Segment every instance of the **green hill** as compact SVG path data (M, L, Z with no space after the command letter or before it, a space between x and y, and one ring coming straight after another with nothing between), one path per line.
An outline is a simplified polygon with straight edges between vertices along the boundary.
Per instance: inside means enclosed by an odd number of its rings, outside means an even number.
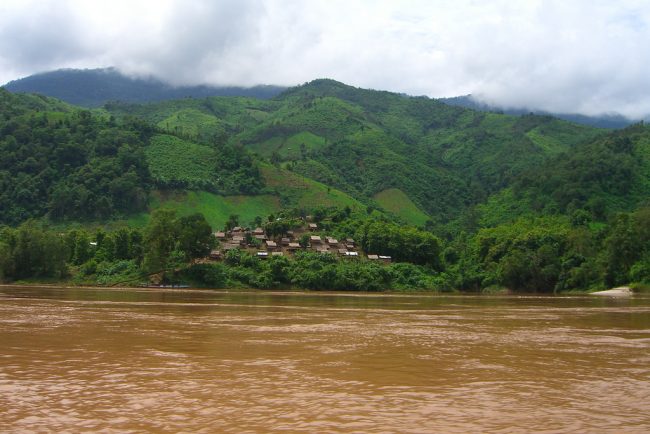
M321 276L301 287L327 287L329 277L346 279L358 272L366 276L352 286L367 289L366 282L395 282L400 286L473 289L507 288L519 291L558 291L637 283L650 284L650 202L650 128L640 123L615 132L577 125L547 116L510 116L447 106L435 100L353 88L330 80L318 80L289 90L271 100L220 97L172 101L143 105L114 103L90 112L44 97L0 92L0 225L21 226L17 229L0 228L0 260L1 271L11 278L44 274L38 269L23 273L20 268L29 262L28 235L58 248L64 241L75 247L67 261L90 275L124 261L149 261L141 242L151 227L141 231L133 227L172 225L176 242L164 230L158 231L166 250L159 258L168 258L175 246L192 234L192 224L209 238L212 229L222 227L233 213L243 225L278 214L288 221L274 220L275 230L310 211L321 227L338 238L355 237L364 251L392 255L399 263L388 272L379 265L343 266L333 257L305 256L306 275L323 266ZM252 256L244 261L251 269L223 268L236 282L261 287L275 286L272 270ZM114 228L129 225L111 234L112 247L99 248L91 260L88 241L98 226ZM409 280L415 271L411 264L420 264L422 279ZM45 234L38 223L55 226ZM208 242L197 255L185 258L205 256ZM177 217L156 210L174 210ZM263 281L249 276L266 276Z
M36 189L40 197L19 192L11 178L42 179L15 165L4 176L10 212L2 219L14 223L33 215L72 219L118 217L148 209L148 192L172 190L210 193L220 197L235 195L273 195L283 207L348 206L363 208L375 204L407 222L422 225L430 220L436 228L476 230L481 225L506 221L514 215L569 213L578 208L589 209L598 220L614 210L631 210L645 197L648 177L643 151L646 145L644 127L633 137L630 155L609 149L617 134L544 116L510 116L449 106L433 99L355 88L335 81L322 79L289 89L269 101L243 97L211 97L203 99L187 99L148 104L111 103L91 116L91 136L74 136L84 160L78 163L76 176L68 174ZM26 122L27 113L48 112L45 128L50 135L68 134L71 119L89 114L54 100L27 95L19 96L4 92L4 100L15 99L21 103L5 103L3 111L12 122ZM104 174L104 183L85 183L96 168L111 166L121 146L128 146L143 167L140 174L122 183L139 182L140 190L133 209L110 192L110 183L124 173ZM586 181L601 174L610 175L625 188ZM105 195L103 212L86 212L90 203ZM116 137L105 151L97 148L110 132ZM54 146L44 152L64 152Z
M604 134L603 130L573 124L547 116L508 116L453 107L425 97L415 98L388 92L359 89L330 80L316 80L305 85L289 89L272 100L263 101L246 98L209 98L202 100L171 101L141 106L114 104L106 108L117 116L136 115L155 123L160 127L193 139L245 147L259 156L297 173L345 192L363 203L371 203L374 196L386 190L401 190L416 207L438 225L459 220L466 210L486 202L489 197L510 186L521 176L579 144Z

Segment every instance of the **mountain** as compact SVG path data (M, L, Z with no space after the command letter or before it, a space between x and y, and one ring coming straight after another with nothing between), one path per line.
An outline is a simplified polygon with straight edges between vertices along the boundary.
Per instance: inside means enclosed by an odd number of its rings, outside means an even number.
M146 220L149 212L160 207L174 208L184 213L203 212L214 227L221 226L231 214L239 214L246 223L257 216L266 216L287 206L311 208L318 206L353 206L360 208L361 204L338 190L253 158L245 149L225 143L205 143L162 131L149 123L133 118L118 120L111 118L104 112L91 112L42 95L14 94L0 88L0 182L0 224L16 225L35 217L68 224L76 222L106 222L117 219L129 219L130 224L140 225Z
M141 117L167 132L206 142L226 142L233 146L241 146L282 168L334 187L371 206L393 211L408 221L421 223L428 219L439 225L466 220L466 212L512 184L520 177L559 155L569 152L580 143L601 136L605 130L578 125L548 116L533 115L511 116L454 107L426 97L411 97L389 92L360 89L331 80L321 79L287 90L271 100L243 98L214 98L170 101L141 105L114 103L105 108L116 117L129 115ZM395 207L396 201L405 205Z
M543 115L514 116L450 106L434 99L356 88L326 78L288 89L273 98L223 97L192 98L144 104L113 102L90 112L44 97L2 92L4 121L0 121L2 221L13 224L30 217L48 216L66 220L128 217L163 205L187 207L187 198L193 208L235 210L234 203L256 203L250 209L267 215L280 208L325 205L367 207L410 223L446 231L468 230L502 223L524 215L568 214L582 208L601 221L613 212L633 209L647 197L646 185L650 184L645 155L648 129L640 124L613 133ZM138 197L125 202L119 198L119 186L139 185ZM214 222L227 218L225 211L214 215ZM125 157L131 151L137 161ZM95 205L104 197L101 208Z
M8 90L15 93L36 93L60 99L66 102L84 107L99 107L109 101L121 101L135 103L140 103L185 98L202 98L210 96L245 96L263 99L271 98L283 91L284 87L260 85L248 88L240 87L193 86L181 87L174 87L154 78L135 78L127 76L112 68L104 69L65 69L37 74L9 82L4 87Z
M473 109L474 110L500 113L512 115L523 115L531 113L541 115L548 115L579 124L608 129L616 129L623 128L636 122L618 114L596 116L588 116L579 114L559 113L553 113L540 110L520 108L506 108L487 104L477 99L471 95L464 95L464 96L441 98L439 100L449 105Z
M89 111L46 96L0 92L0 279L51 275L34 251L60 252L51 257L67 256L78 278L117 282L142 277L151 251L144 251L142 226L156 227L166 249L181 248L178 230L199 221L206 235L230 222L280 228L283 219L312 214L325 234L357 240L364 251L392 256L398 263L385 268L367 261L337 261L334 256L312 255L264 262L246 253L232 258L219 273L237 286L276 287L282 282L310 288L360 289L401 287L474 290L504 288L525 292L601 288L635 282L650 285L650 128L641 123L612 131L580 125L545 115L514 116L451 106L433 99L355 88L332 80L322 79L288 89L270 100L244 97L209 97L136 104L113 102ZM105 244L87 256L92 237ZM161 210L173 210L180 219L163 224L172 214ZM287 277L311 276L309 283ZM96 227L121 228L107 234ZM29 264L26 274L16 271ZM297 264L305 268L287 272Z

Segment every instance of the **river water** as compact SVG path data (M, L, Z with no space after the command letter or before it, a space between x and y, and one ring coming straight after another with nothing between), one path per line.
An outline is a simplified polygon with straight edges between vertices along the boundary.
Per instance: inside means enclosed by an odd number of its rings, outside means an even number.
M414 296L351 294L184 291L102 290L0 287L0 431L4 432L391 432L650 432L650 297L636 296L631 298L557 297Z

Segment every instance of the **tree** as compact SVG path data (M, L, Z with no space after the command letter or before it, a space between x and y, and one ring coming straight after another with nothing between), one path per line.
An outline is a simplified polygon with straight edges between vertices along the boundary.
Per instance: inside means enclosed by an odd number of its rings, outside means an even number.
M155 272L167 269L168 261L170 254L174 249L176 240L176 215L174 210L158 209L152 213L151 218L145 229L144 238L145 253L143 266L146 271L151 272Z
M185 259L188 260L207 256L215 244L216 240L214 237L210 226L202 214L198 213L185 217L180 217L176 223L178 235L178 239L177 244L179 248L184 254Z
M225 224L224 229L226 232L231 230L235 227L239 226L239 216L235 214L231 214Z

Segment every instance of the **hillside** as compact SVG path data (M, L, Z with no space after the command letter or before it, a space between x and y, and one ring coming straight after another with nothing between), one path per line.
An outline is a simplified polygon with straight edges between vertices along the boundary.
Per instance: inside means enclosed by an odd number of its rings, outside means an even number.
M46 97L16 94L0 89L0 151L3 157L0 163L0 224L16 225L30 218L46 218L57 223L126 221L138 225L145 224L150 212L160 207L176 209L182 215L198 211L204 213L215 227L223 225L230 214L241 214L242 220L264 217L285 207L349 206L361 208L361 204L338 190L253 158L244 148L226 143L195 141L179 133L164 134L154 126L134 118L116 120L102 112L92 113Z
M650 232L650 128L640 124L611 132L538 115L512 116L451 107L435 100L353 88L330 80L317 80L267 100L238 97L187 99L142 105L115 102L90 112L50 98L0 91L0 224L0 259L0 278L64 276L70 269L79 282L113 282L141 277L172 259L168 276L175 280L176 260L185 263L187 275L201 284L216 285L209 274L218 271L229 284L267 288L290 284L306 288L364 289L371 288L417 288L473 290L506 288L526 292L599 288L633 282L650 283L650 253L647 242ZM320 235L357 239L362 254L390 255L397 263L384 268L366 256L358 263L310 252L265 263L249 253L228 253L223 264L201 265L202 274L191 277L193 259L206 260L212 230L230 225L263 226L276 238L294 224L303 225L309 212L324 232ZM30 252L42 246L58 253L39 263ZM108 240L103 248L89 248L92 238ZM195 247L187 241L200 234L207 239Z
M15 93L36 93L60 99L69 103L85 107L99 107L109 101L119 101L139 103L184 98L202 98L210 96L246 96L264 99L273 97L283 91L283 87L261 85L248 88L231 86L218 87L214 86L193 86L173 87L154 78L135 78L127 76L112 68L103 69L65 69L37 74L9 82L3 86L8 90Z
M241 97L215 97L169 101L147 104L110 103L90 115L95 129L145 128L134 143L146 167L146 179L141 177L143 192L172 190L202 192L222 197L230 195L270 195L283 207L347 206L375 208L402 221L443 231L474 230L483 225L498 224L519 215L569 213L578 208L590 209L595 219L603 219L612 211L633 209L643 199L648 176L643 170L642 144L632 146L630 157L615 151L598 152L617 136L629 134L630 129L612 133L546 116L530 115L512 116L448 106L436 100L355 88L332 80L318 80L290 89L269 100ZM57 210L84 209L83 201L94 196L75 190L73 180L50 183L65 192L57 195L67 205L57 207L52 200L53 188L35 187L41 198L24 203L31 211L19 211L6 221L16 222L28 216L56 215ZM20 104L6 104L7 117L11 107L25 107L24 111L45 109L33 105L42 100L59 106L57 116L78 117L84 112L52 99L5 94L5 98L20 100ZM595 189L582 184L599 174L628 182L615 188L609 185ZM123 144L113 142L113 151L83 150L84 164L98 164ZM67 134L68 124L49 121L43 125L45 135ZM114 197L108 215L125 216L132 210L113 208L120 201ZM94 131L92 135L78 140L95 143L108 132ZM578 181L566 179L574 165L582 169L574 176ZM641 132L629 140L643 143L644 127L637 127ZM25 171L12 166L10 176L25 176ZM16 207L21 195L14 190L11 209ZM66 218L91 218L80 210L75 216L61 215ZM562 186L582 183L569 192ZM141 199L132 203L149 203Z
M116 116L136 115L154 123L160 128L197 140L223 142L236 146L242 145L262 158L307 177L339 189L369 205L384 208L375 198L385 191L401 191L419 215L413 222L421 223L425 214L437 225L463 220L465 211L485 202L489 197L510 186L523 174L582 143L604 134L603 130L574 124L547 116L510 116L476 111L447 105L435 100L422 97L415 98L393 93L360 89L330 80L316 80L305 85L289 89L273 99L265 101L247 98L213 98L173 101L144 105L110 104L104 108Z

